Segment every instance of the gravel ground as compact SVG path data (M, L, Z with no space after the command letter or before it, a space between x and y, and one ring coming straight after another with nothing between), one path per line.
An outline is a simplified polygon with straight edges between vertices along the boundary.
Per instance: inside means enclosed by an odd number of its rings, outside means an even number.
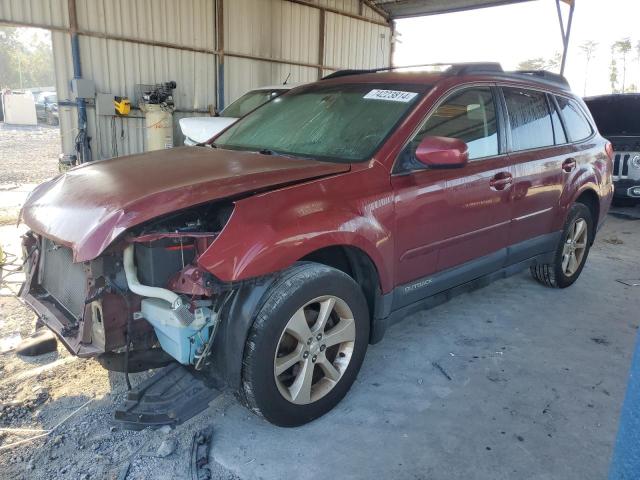
M16 126L0 123L0 186L29 183L40 183L49 178L58 174L58 156L61 152L61 141L59 127L40 125L36 127L24 126Z
M8 125L0 122L0 194L11 193L27 184L38 184L58 174L58 156L61 152L61 141L59 127L40 125L36 127ZM19 207L12 202L7 202L4 198L0 203L0 226L15 223L19 212Z

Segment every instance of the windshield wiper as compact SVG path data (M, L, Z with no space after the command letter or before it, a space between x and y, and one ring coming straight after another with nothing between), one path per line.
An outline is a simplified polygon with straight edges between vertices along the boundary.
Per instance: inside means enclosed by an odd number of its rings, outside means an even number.
M285 153L270 149L264 148L265 149L258 150L258 153L265 155L280 156L290 158L294 158L293 155Z

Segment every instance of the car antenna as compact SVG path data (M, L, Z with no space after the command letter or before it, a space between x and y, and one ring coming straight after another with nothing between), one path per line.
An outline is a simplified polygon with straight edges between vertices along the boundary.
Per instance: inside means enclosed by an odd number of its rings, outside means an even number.
M283 85L286 85L291 75L291 73L290 71L283 83Z

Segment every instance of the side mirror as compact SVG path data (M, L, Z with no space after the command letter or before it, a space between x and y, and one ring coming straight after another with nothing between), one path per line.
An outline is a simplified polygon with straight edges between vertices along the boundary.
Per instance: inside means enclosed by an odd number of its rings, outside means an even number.
M445 137L429 136L423 139L418 146L415 153L416 159L426 166L432 168L460 168L465 166L468 162L468 147L466 143L458 139Z

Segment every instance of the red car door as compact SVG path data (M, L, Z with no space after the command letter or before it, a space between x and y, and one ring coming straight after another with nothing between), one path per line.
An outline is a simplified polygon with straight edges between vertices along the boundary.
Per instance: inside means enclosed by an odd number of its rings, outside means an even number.
M554 146L568 143L552 98L543 92L513 87L502 87L508 118L508 134L511 160L513 165L513 216L509 236L509 244L514 246L514 253L510 259L511 264L555 247L554 239L545 236L554 231L554 221L557 217L560 197L563 192L566 169L575 168L575 161L571 166L571 146Z
M399 156L391 179L395 197L396 229L396 285L411 295L397 303L410 303L422 294L433 294L462 282L467 274L476 277L500 268L503 264L511 214L510 201L512 175L508 156L501 153L497 103L494 98L495 90L488 86L464 87L448 96L427 119ZM470 162L463 168L443 169L427 169L416 161L414 154L418 144L425 136L437 136L457 138L466 142L469 148ZM431 277L446 270L443 283Z

